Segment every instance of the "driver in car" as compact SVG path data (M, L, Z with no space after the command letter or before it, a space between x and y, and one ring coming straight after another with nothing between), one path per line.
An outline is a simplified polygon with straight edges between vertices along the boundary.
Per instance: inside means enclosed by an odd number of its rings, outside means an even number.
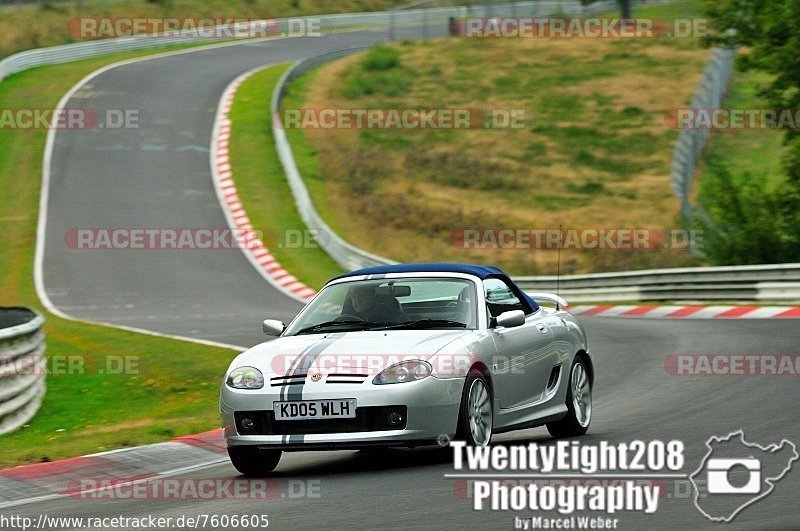
M354 315L372 323L379 323L394 324L404 321L404 314L400 305L396 298L389 293L383 294L378 293L376 289L378 287L374 286L356 286L351 289L350 293Z

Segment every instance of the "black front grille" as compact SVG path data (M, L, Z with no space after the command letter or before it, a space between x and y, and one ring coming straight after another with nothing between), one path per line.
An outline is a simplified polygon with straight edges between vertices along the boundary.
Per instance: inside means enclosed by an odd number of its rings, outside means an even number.
M237 431L240 435L282 435L347 433L405 429L407 422L407 406L380 406L378 407L366 407L356 408L356 416L352 418L316 420L291 420L275 421L274 411L258 411L234 412ZM398 413L403 417L399 423L391 424L388 419L389 413ZM243 422L247 424L246 428Z
M334 373L327 375L326 383L331 384L359 384L368 378L369 374L345 374Z
M297 385L304 384L307 376L305 373L300 375L290 375L278 377L274 377L270 379L270 383L272 387L277 387L289 385Z

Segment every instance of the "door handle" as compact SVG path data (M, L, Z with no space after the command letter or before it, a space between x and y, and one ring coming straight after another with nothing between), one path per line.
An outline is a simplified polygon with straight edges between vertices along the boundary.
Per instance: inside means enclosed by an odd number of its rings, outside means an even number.
M548 333L548 329L547 328L543 323L540 323L536 325L537 330L543 334L547 334Z

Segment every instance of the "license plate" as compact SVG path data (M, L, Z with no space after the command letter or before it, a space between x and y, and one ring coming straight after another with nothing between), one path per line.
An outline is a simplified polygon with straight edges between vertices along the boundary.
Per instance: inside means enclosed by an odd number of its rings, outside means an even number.
M273 406L274 415L276 420L332 419L333 418L354 418L356 415L356 399L339 399L335 400L298 401L280 402L275 402Z

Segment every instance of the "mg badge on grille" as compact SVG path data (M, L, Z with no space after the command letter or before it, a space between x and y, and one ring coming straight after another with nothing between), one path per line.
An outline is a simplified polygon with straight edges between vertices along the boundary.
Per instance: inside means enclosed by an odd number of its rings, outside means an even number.
M313 382L317 382L321 380L322 376L322 374L320 373L314 373L311 375L311 379Z

